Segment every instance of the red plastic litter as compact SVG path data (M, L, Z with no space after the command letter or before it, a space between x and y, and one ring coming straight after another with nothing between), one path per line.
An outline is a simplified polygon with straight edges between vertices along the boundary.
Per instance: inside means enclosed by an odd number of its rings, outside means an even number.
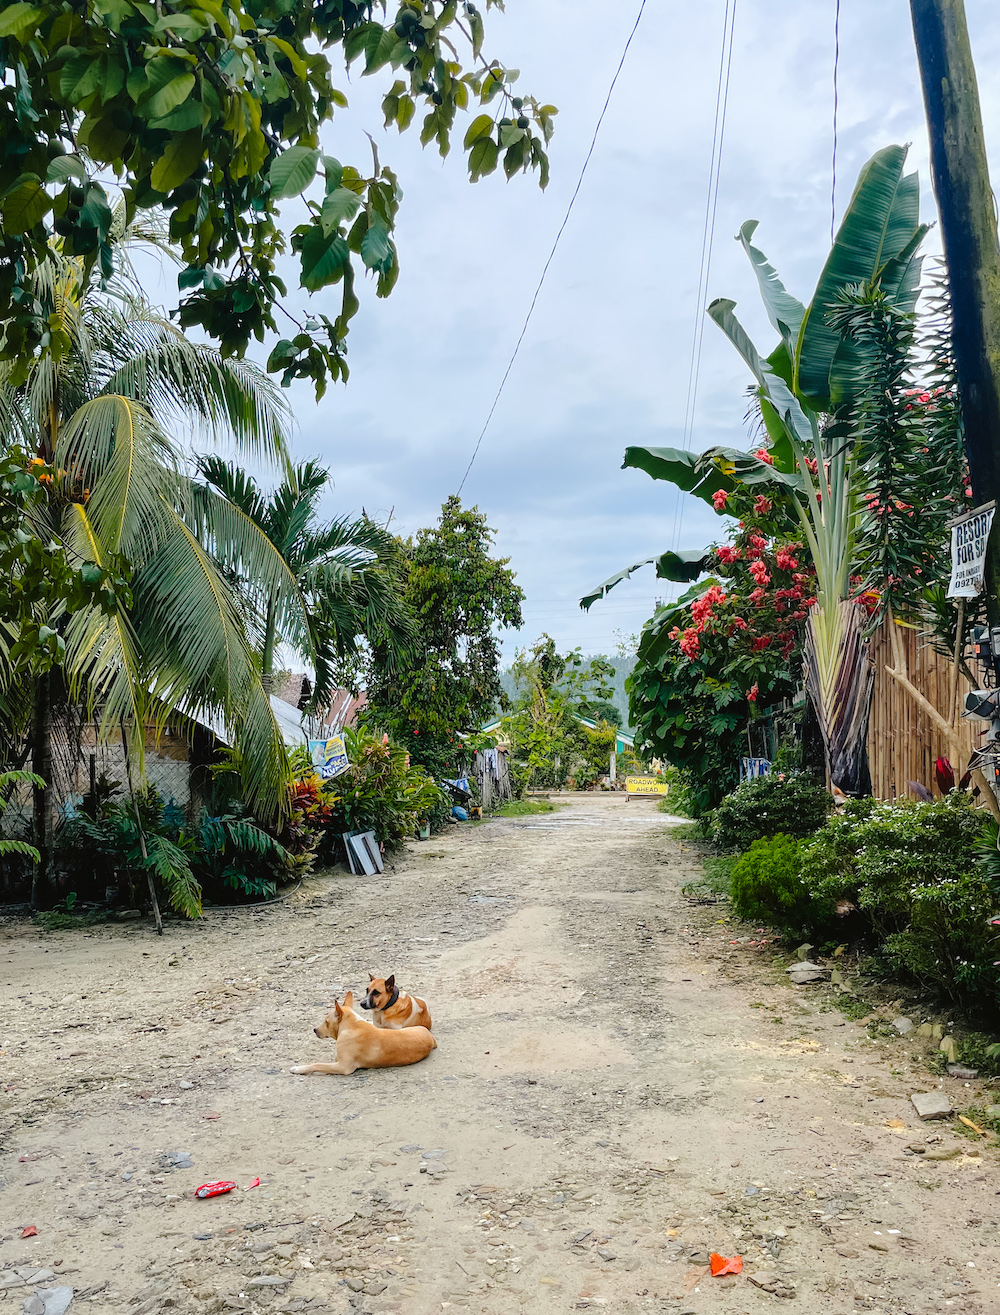
M196 1197L202 1199L219 1195L225 1194L234 1190L237 1186L236 1182L226 1181L219 1181L199 1186L195 1191Z
M259 1186L260 1184L260 1180L257 1176L253 1181L247 1184L244 1190L250 1190Z
M20 1234L21 1238L26 1238L36 1236L38 1231L36 1226L30 1225L23 1228Z
M733 1275L742 1273L743 1263L742 1258L738 1256L727 1258L713 1252L710 1257L711 1276Z

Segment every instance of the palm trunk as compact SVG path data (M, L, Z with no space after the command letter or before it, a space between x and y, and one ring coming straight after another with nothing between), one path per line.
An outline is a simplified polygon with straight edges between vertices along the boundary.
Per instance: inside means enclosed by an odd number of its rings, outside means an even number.
M44 786L35 788L33 795L33 841L41 856L33 875L31 898L32 909L44 909L51 903L53 892L53 841L54 837L51 745L52 717L52 672L46 672L37 678L35 693L32 732L32 770L45 782Z
M804 653L806 688L819 722L830 784L851 797L867 796L872 792L867 753L867 742L875 675L857 606L847 599L832 605L838 610L834 616L825 615L825 609L817 609L809 616Z
M265 623L265 633L262 660L262 683L265 691L269 696L272 692L273 678L273 666L276 631L276 600L272 594L268 601Z

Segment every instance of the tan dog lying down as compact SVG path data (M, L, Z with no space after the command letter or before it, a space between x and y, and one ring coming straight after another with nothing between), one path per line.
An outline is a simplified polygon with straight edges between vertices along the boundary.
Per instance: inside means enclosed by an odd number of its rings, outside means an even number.
M399 1029L419 1026L431 1030L432 1022L426 1002L418 997L412 997L398 989L393 974L387 979L376 979L369 973L369 987L367 993L359 1002L361 1009L372 1011L375 1026L388 1029Z
M321 1024L314 1029L319 1038L334 1038L337 1043L337 1059L335 1064L314 1063L294 1066L290 1071L299 1074L349 1074L360 1068L373 1068L409 1065L423 1060L438 1043L427 1028L381 1029L355 1015L353 1007L353 993L347 992L342 1005L335 1000L333 1010Z

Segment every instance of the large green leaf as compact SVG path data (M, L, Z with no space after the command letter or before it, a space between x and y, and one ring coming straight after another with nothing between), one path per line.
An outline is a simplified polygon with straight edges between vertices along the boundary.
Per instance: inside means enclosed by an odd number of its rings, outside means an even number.
M320 149L296 145L284 151L273 160L269 172L272 196L278 199L299 195L309 186L315 175L320 158Z
M736 303L728 299L720 298L713 301L708 308L708 314L729 338L753 373L762 392L770 399L777 417L787 426L792 437L801 445L811 443L813 435L812 425L787 383L775 370L769 361L761 357L751 339L733 313Z
M781 336L789 351L793 351L805 311L803 304L786 290L774 269L760 250L752 245L751 241L759 221L749 219L741 226L738 239L746 252L756 274L762 298L771 324Z
M838 292L848 285L870 282L912 242L919 223L919 196L916 175L901 176L908 149L892 145L877 152L862 171L801 326L796 353L796 392L818 411L828 411L846 398L831 395L831 370L842 340L827 322L827 311L835 304Z
M676 449L634 446L626 449L623 468L640 468L653 478L672 483L710 503L715 492L720 489L730 492L739 485L772 485L777 492L791 493L805 491L806 483L799 473L780 470L752 454L725 447L714 447L699 455Z
M696 580L708 566L712 556L710 548L697 551L665 552L658 557L646 559L620 571L580 599L580 606L586 611L596 601L606 596L613 587L646 565L655 564L657 577L677 582L688 582Z
M303 241L301 252L302 285L311 291L316 291L341 277L349 259L349 250L346 239L335 232L327 237L320 224L311 226Z
M278 199L288 196L300 196L316 176L316 169L320 160L320 150L313 146L289 146L287 151L283 151L272 163L267 175L271 180L271 195Z
M51 207L51 201L38 178L31 175L22 175L0 201L0 213L5 231L11 235L18 235L26 232L40 222Z

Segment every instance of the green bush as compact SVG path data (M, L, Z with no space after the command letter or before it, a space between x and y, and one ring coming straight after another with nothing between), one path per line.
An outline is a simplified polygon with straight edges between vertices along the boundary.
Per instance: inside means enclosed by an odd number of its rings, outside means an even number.
M771 838L758 838L734 863L731 876L731 895L734 911L745 920L765 923L795 936L809 926L813 914L812 901L800 875L799 840L780 833Z
M831 802L829 794L814 778L805 774L787 775L773 773L744 782L715 809L710 824L710 835L715 845L724 850L746 850L755 840L781 834L798 838L808 837L824 825Z
M450 800L423 767L411 764L409 753L383 734L348 729L344 733L350 768L326 784L326 792L333 811L328 827L328 835L337 836L344 832L373 830L378 839L392 846L415 834L422 819L440 822L450 813Z
M862 928L886 974L909 977L949 1002L986 1016L1000 1005L996 960L999 956L996 930L987 923L1000 904L999 866L982 860L996 832L992 820L965 795L957 792L930 804L907 800L891 802L853 801L814 838L800 847L801 876L817 909L831 913L839 902L843 911L858 910Z

